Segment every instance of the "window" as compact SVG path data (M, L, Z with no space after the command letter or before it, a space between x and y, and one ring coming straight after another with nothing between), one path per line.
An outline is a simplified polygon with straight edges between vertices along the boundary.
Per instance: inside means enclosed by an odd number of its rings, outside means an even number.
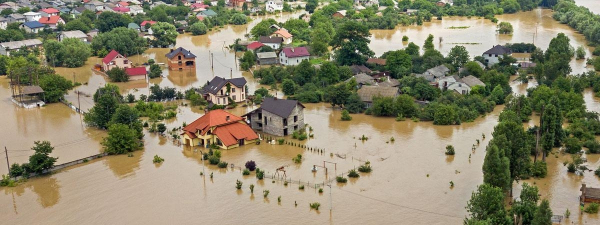
M295 125L294 128L294 130L298 130L298 125Z
M217 98L218 102L219 105L220 103L220 98Z
M492 54L489 54L489 57L492 57Z
M494 57L498 57L497 53L496 55L495 53Z
M298 116L294 116L294 122L297 122L298 120Z
M283 126L287 126L287 119L283 119Z
M181 60L181 56L179 54L178 59L179 60Z
M232 93L234 93L236 89L235 88L231 88Z
M129 64L129 62L126 58L125 60L123 60L124 65L125 64Z
M241 96L241 100L245 99L245 95L243 93Z
M262 113L258 113L258 119L262 119Z
M235 102L236 99L236 95L233 95L232 98Z
M268 121L266 116L264 120L264 125L267 126L268 125Z

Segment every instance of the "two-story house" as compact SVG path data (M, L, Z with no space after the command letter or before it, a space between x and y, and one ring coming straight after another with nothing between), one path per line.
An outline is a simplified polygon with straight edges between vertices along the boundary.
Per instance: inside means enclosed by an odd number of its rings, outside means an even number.
M287 29L283 28L281 28L271 34L271 37L279 37L283 38L283 44L291 44L292 42L293 35L289 33Z
M124 69L128 68L132 68L132 62L130 61L125 57L113 49L112 51L103 58L102 63L102 68L104 71L108 71L116 67Z
M38 32L43 30L44 29L44 25L37 21L28 21L30 22L26 22L20 25L20 28L24 29L26 33L38 33Z
M25 16L26 20L29 21L40 21L38 20L42 17L41 13L37 12L26 12L28 13L24 13L23 16Z
M496 45L482 54L488 67L490 67L495 64L500 62L499 61L504 55L508 55L508 56L512 55L512 51L508 48L501 45Z
M244 115L249 121L251 127L256 130L260 130L266 133L278 136L285 136L297 131L304 129L305 125L303 111L305 107L301 103L296 100L291 100L272 98L265 98L259 108Z
M189 51L181 47L178 48L174 50L172 50L164 56L166 56L168 60L168 67L170 70L174 70L195 69L196 62L195 64L195 62L196 56Z
M290 47L286 48L282 48L284 49L279 53L280 64L289 66L292 65L297 65L301 62L305 60L309 60L310 54L306 48L304 47Z
M283 1L279 0L269 0L271 1L267 1L267 4L266 2L265 7L266 11L271 12L278 11L282 11L283 9Z
M257 134L248 125L241 117L232 114L221 109L209 111L204 115L183 128L182 139L185 145L190 146L203 146L208 147L213 144L218 146L223 149L229 149L256 142L259 138Z
M57 16L44 17L40 18L39 21L40 23L48 26L52 29L56 29L59 24L63 24L64 26L65 22L64 21L60 16L56 15Z
M283 42L283 38L281 37L274 37L264 36L260 36L259 38L259 42L276 50L280 48Z
M219 105L228 105L232 102L229 101L238 102L242 102L246 100L247 96L245 88L247 82L244 77L229 79L225 79L217 76L210 81L204 88L201 92L206 100L214 104Z
M59 15L60 11L54 8L46 8L39 11L40 12L42 17L46 17L57 16Z

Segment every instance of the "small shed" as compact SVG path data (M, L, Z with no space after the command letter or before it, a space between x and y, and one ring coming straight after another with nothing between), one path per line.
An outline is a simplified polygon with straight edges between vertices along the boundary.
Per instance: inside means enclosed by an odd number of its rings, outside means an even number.
M357 91L357 93L361 100L365 103L367 108L371 107L372 106L373 98L376 97L397 97L399 93L399 88L397 87L372 86L371 86L364 86Z
M258 54L257 52L258 62L261 65L267 65L276 64L278 63L277 58L277 56L275 52L259 52Z
M583 183L581 188L580 189L581 193L580 200L580 204L582 205L586 203L600 203L600 188L598 188L586 187L588 186L584 183Z

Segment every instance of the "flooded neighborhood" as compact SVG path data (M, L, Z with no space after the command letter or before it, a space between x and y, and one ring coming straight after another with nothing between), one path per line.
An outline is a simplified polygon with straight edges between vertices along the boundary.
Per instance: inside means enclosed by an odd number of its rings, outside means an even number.
M600 110L600 74L599 39L553 17L573 1L530 1L531 10L525 10L520 1L423 1L246 1L214 1L131 1L113 2L111 10L96 10L105 3L94 1L66 1L60 6L25 1L33 7L19 14L35 13L45 17L54 7L73 22L91 15L100 40L130 29L108 24L102 14L125 15L132 23L149 21L147 26L138 26L131 43L141 38L149 43L142 52L130 54L116 49L133 49L118 43L90 41L87 58L80 66L56 66L58 39L71 22L63 21L60 28L44 25L39 32L55 36L27 32L26 37L43 40L42 50L17 49L0 59L1 69L6 75L0 76L1 142L7 160L0 160L0 173L8 184L0 188L0 220L8 224L235 224L600 224L600 216L591 209L600 201L588 193L600 190L600 155L593 150L600 131L595 132ZM46 66L71 86L52 103L49 99L57 94L41 89L39 103L22 99L38 97L24 90L32 86L45 88ZM34 171L35 155L40 154L38 141L49 141L53 149L44 156L57 158L51 165ZM500 208L476 209L476 196L498 192ZM160 44L160 33L146 39L151 27L156 31L168 25L178 29L171 44ZM490 16L460 15L459 9L479 11L487 4L504 11ZM317 30L332 31L323 51L317 55ZM282 38L277 49L255 36L270 21L265 28L272 39ZM599 19L600 1L576 0L574 4L588 8ZM374 20L390 16L395 23L392 30L373 26ZM524 196L536 186L532 212L524 210ZM224 25L208 12L223 14L237 8ZM187 22L175 26L163 21L150 25L159 13L173 21ZM204 34L194 34L188 15L204 27ZM464 46L466 60L452 61L458 46ZM511 34L501 34L498 27L503 21L511 24ZM274 52L275 62L266 66L262 52ZM417 9L426 13L410 15L416 2L434 6ZM354 22L364 28L342 35ZM13 177L13 163L26 169ZM167 10L161 8L186 8L185 15ZM508 49L506 54L489 52L497 46ZM251 51L252 42L271 49ZM306 48L309 56L291 64ZM513 2L521 9L511 12L505 6ZM127 77L123 83L114 79L120 71ZM352 96L356 96L359 111L353 112ZM322 75L335 68L335 80ZM29 30L29 20L14 30ZM132 71L138 67L144 73L137 79ZM532 51L516 49L519 44L533 47ZM244 24L235 24L235 16L244 16ZM153 68L161 69L156 78L150 78ZM173 87L173 97L161 97L158 93L166 94ZM435 73L438 66L446 69L440 77ZM146 17L132 13L138 7ZM254 57L249 68L246 55ZM537 173L543 157L543 173ZM349 98L336 98L341 91ZM286 34L295 38L286 44ZM74 13L76 8L85 8L85 12ZM358 43L364 41L368 54ZM501 216L483 213L487 209ZM551 211L543 211L545 202ZM522 137L522 147L515 147ZM380 101L388 97L389 105Z

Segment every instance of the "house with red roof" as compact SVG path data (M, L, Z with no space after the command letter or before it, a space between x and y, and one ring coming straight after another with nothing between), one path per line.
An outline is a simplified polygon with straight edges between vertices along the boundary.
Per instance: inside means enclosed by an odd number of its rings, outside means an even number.
M125 14L130 12L130 8L126 7L116 7L112 8L113 11L120 14Z
M104 71L108 71L116 67L119 68L125 69L130 68L132 68L132 62L128 60L128 59L113 49L110 53L105 56L102 60L102 68Z
M297 65L301 62L305 60L309 60L310 56L310 54L306 48L304 47L288 47L281 49L283 50L279 53L280 63L280 64L285 65Z
M255 51L264 46L266 46L260 42L256 41L254 42L253 42L248 45L247 44L247 49L251 51Z
M128 7L129 5L129 3L125 1L121 1L117 3L116 2L117 7Z
M293 35L289 33L287 29L283 28L281 28L271 34L271 37L279 37L283 38L283 44L291 44L292 42Z
M41 24L49 26L52 29L56 29L59 23L64 25L65 24L64 20L59 16L57 15L55 16L43 17L39 19L39 21Z
M142 31L146 31L146 29L145 29L147 24L151 25L149 26L156 24L156 21L152 21L144 20L140 25Z
M40 14L41 12L42 17L58 16L60 12L59 10L52 8L46 8L39 11Z
M126 68L125 71L128 76L129 76L129 80L145 80L147 75L147 71L145 67L134 67L130 68Z
M201 9L205 9L210 7L209 6L204 4L205 3L198 2L196 3L195 3L190 6L191 10Z
M190 146L205 146L207 147L214 144L223 149L229 149L256 142L259 138L258 134L245 122L243 118L232 114L221 109L209 111L204 115L183 128L182 139L185 145Z

